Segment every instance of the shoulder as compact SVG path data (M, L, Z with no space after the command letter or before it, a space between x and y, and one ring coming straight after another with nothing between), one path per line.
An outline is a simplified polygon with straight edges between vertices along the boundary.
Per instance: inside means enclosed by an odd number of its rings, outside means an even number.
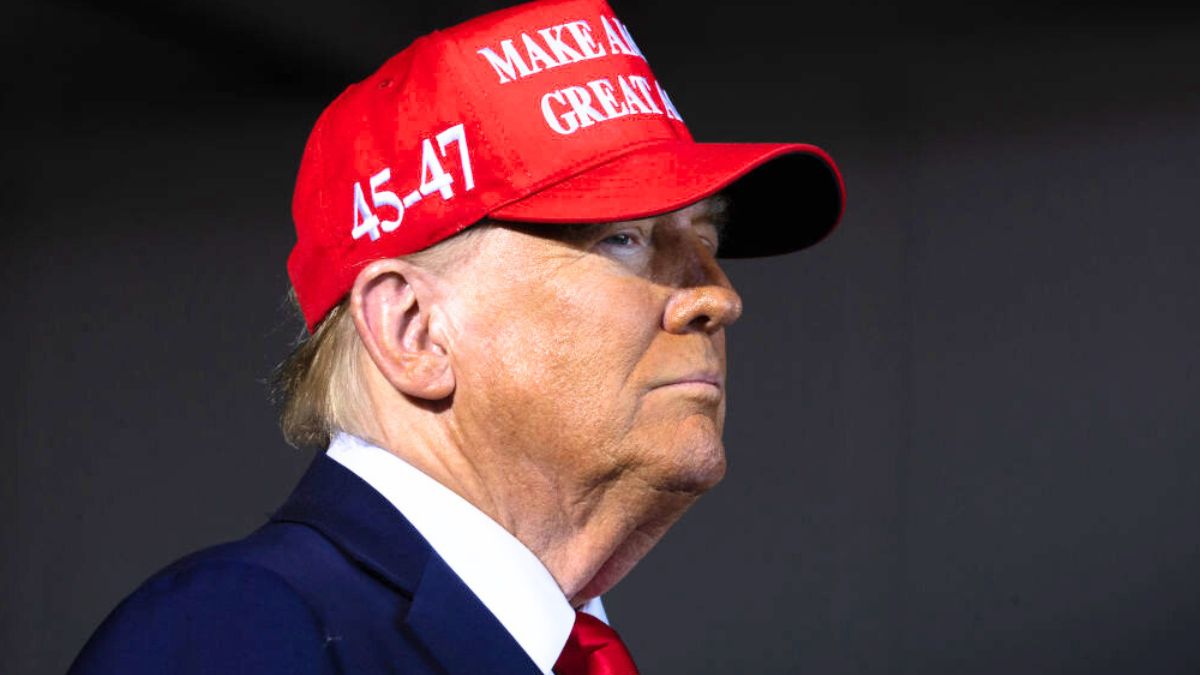
M326 629L303 578L296 574L303 566L290 563L301 558L320 567L323 555L329 555L327 564L336 564L329 545L318 536L295 529L275 528L237 542L193 554L155 575L116 608L92 637L71 670L80 674L169 672L174 673L324 673L332 670Z

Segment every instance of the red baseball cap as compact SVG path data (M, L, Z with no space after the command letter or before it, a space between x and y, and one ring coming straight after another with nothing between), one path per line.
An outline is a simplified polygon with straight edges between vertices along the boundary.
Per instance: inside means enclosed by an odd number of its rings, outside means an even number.
M321 114L307 142L292 203L297 237L287 268L310 332L349 291L360 268L372 260L416 253L484 219L550 223L585 223L636 219L672 211L723 190L731 197L733 219L719 250L721 257L747 257L790 252L817 243L836 226L844 205L844 185L835 164L823 150L806 144L697 144L627 29L604 0L538 1L491 13L419 39L363 81L349 87Z

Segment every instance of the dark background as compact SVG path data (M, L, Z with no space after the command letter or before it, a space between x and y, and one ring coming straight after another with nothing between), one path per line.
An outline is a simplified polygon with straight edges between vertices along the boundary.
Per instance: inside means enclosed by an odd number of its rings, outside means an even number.
M614 1L700 140L810 140L830 150L845 171L850 203L841 230L817 249L785 258L729 264L748 311L731 333L730 474L607 599L611 614L647 673L1200 673L1200 272L1200 12L1163 3L963 2L715 3ZM280 441L263 383L300 326L284 309L291 184L306 134L323 105L417 35L494 7L481 1L444 5L378 1L9 1L0 24L3 47L0 297L3 348L1 672L60 673L107 612L145 576L187 551L247 533L281 501L310 458Z

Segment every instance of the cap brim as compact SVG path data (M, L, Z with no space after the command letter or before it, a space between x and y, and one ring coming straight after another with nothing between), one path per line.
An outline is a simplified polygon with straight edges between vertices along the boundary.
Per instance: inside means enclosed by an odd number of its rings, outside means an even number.
M730 219L718 255L731 258L773 255L799 250L821 241L838 224L844 205L844 185L834 161L822 149L806 144L776 144L698 143L687 141L667 141L642 146L493 211L489 216L498 220L543 223L585 223L640 219L672 211L722 191L731 201Z

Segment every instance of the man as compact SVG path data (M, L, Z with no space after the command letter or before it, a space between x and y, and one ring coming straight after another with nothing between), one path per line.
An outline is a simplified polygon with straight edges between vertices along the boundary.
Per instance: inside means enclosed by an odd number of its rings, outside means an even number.
M310 335L280 369L284 433L292 443L326 447L283 508L250 537L187 557L152 578L107 619L72 667L76 673L635 673L631 658L606 622L599 598L637 563L699 495L718 482L724 473L725 329L741 314L741 303L716 258L782 253L816 243L835 225L843 206L840 179L831 159L810 145L697 145L625 27L602 0L523 4L420 39L334 101L316 123L301 164L294 201L297 242L287 266Z

